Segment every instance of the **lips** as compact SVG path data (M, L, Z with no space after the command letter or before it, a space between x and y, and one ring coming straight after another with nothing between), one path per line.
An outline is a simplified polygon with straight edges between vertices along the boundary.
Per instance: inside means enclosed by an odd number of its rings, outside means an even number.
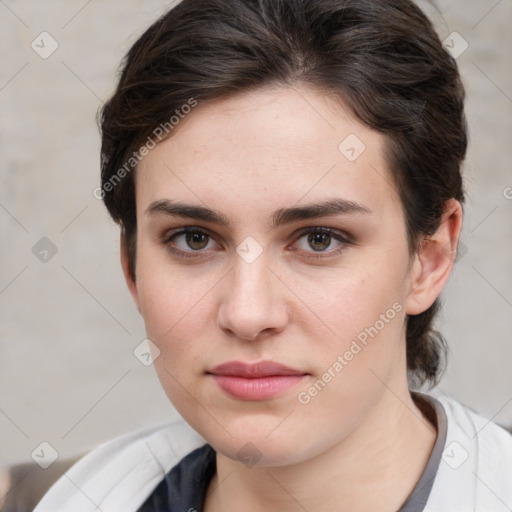
M283 393L300 382L308 374L304 372L273 361L263 361L256 363L245 363L238 361L230 361L217 366L208 372L223 391L232 397L243 400L263 400L271 398Z
M256 363L245 363L237 361L230 361L217 366L208 373L216 375L232 376L250 378L257 378L273 376L305 375L305 372L294 369L273 361L263 361Z

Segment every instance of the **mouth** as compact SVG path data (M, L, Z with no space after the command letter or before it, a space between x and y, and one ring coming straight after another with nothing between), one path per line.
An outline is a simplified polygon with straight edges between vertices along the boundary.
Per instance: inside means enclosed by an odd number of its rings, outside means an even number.
M238 361L230 361L217 366L208 372L223 392L236 399L254 401L269 399L283 393L296 385L308 375L306 372L289 367L273 361L263 361L256 363L245 363Z

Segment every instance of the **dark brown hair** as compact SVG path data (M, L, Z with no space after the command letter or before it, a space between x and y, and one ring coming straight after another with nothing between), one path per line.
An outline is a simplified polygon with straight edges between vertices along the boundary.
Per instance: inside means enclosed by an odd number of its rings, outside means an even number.
M464 202L461 169L467 146L466 126L463 108L464 92L455 61L444 49L431 23L419 8L410 0L184 0L154 23L133 45L124 59L117 90L99 113L102 134L101 195L112 217L124 228L132 275L135 279L136 240L137 236L134 173L143 146L161 135L162 127L166 127L164 139L172 134L171 116L181 114L184 106L228 96L251 88L308 84L321 91L337 93L363 122L386 136L389 167L394 177L404 208L411 254L419 248L422 240L437 231L446 201L452 198ZM431 327L439 304L437 300L426 312L407 318L407 360L411 385L436 384L444 367L446 344L442 336Z

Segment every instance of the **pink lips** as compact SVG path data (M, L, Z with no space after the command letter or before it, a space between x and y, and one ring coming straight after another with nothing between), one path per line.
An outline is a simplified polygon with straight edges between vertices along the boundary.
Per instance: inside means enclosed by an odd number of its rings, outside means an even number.
M237 361L231 361L222 364L209 371L212 376L221 389L228 394L233 397L244 400L263 400L273 397L295 385L305 377L306 373L288 367L273 361L262 361L257 363L249 364Z

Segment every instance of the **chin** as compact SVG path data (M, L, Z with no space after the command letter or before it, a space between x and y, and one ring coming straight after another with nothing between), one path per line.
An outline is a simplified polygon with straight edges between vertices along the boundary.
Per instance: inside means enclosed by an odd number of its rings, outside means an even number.
M213 420L206 422L201 419L187 421L217 452L232 460L240 462L248 467L256 466L263 467L273 467L284 466L301 462L308 458L304 444L306 436L295 429L290 429L294 424L280 425L274 416L258 418L248 415L224 421L218 417L219 423L226 425L228 432Z
M240 463L249 468L254 467L278 467L287 466L298 463L308 458L297 450L297 443L285 443L281 437L271 442L263 436L250 441L247 437L223 439L218 441L214 440L210 443L215 450L224 456Z

